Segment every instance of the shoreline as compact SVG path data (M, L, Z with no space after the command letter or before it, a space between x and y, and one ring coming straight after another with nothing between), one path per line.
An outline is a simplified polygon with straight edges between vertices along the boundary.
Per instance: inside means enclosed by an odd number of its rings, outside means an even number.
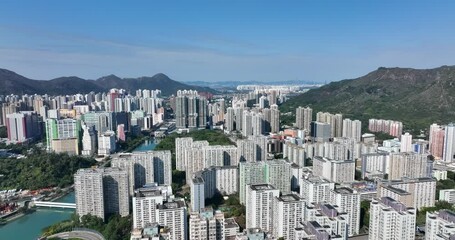
M3 226L7 225L9 223L21 218L22 217L35 212L35 210L34 211L26 212L20 212L18 211L4 219L6 221L2 224L0 224L0 228ZM61 194L49 200L49 201L53 201L52 202L62 198L74 191L73 187L72 186L70 187L65 188L66 190ZM30 209L36 209L35 207L34 207Z

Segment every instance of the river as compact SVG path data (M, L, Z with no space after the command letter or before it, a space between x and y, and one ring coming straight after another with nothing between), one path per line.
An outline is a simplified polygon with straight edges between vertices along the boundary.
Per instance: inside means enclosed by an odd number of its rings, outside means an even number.
M42 208L38 208L34 213L28 214L10 222L5 225L0 226L0 240L12 240L17 239L30 240L34 240L41 236L42 229L49 226L53 224L64 220L69 219L74 212L74 210L70 209L60 209ZM75 196L73 191L67 195L55 201L61 202L72 203L76 202L75 201Z
M42 234L42 229L58 222L69 219L74 211L70 209L62 209L39 208L34 212L21 217L0 227L0 240L35 240ZM150 151L155 148L156 144L154 139L149 139L133 150L133 152ZM57 200L58 202L75 203L75 196L73 191L71 193Z
M133 152L141 152L155 150L153 149L157 146L156 145L155 139L152 138L152 139L145 140L144 143L143 143L134 149Z

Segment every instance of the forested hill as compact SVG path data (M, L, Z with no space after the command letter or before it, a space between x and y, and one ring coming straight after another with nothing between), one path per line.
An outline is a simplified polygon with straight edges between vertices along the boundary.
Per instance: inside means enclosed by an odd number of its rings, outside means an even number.
M309 106L313 108L313 113L320 111L325 111L333 113L342 113L344 116L361 120L366 124L369 118L380 118L398 120L404 123L407 130L427 129L432 122L445 124L455 120L455 66L443 66L435 69L389 68L380 68L366 75L359 78L334 82L292 98L281 106L281 112L294 112L297 106Z
M162 94L168 96L172 94L176 94L177 90L189 89L201 92L206 92L213 93L216 91L207 87L202 87L185 84L171 79L164 74L158 73L151 77L127 78L121 78L114 75L110 75L94 80L88 80L73 76L69 77L61 77L50 80L35 80L27 78L16 73L5 69L0 69L0 94L6 95L11 94L40 94L61 95L81 93L98 92L106 92L112 88L122 88L133 93L138 89L147 89L151 90L158 89L162 91Z

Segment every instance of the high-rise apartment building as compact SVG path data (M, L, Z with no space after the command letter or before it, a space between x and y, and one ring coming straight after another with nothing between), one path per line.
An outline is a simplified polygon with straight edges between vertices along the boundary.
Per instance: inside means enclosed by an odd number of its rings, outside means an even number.
M191 210L193 212L200 212L202 208L203 210L205 207L205 197L206 199L205 190L205 182L203 178L204 177L196 177L191 180L190 184Z
M275 197L279 197L280 191L269 184L254 184L250 185L247 185L246 198L246 228L260 228L265 231L271 232L273 229L273 201Z
M395 197L395 200L401 200L406 206L415 208L420 209L423 207L431 207L435 206L436 190L436 180L432 178L420 178L410 179L404 178L403 180L391 181L384 181L378 184L378 197Z
M312 109L308 107L304 108L302 107L298 107L296 110L296 124L297 128L304 130L306 129L309 133L310 129L310 124L313 120L312 113Z
M158 217L157 219L158 225L166 227L169 231L170 239L177 239L186 240L188 239L187 234L188 230L187 211L185 204L182 200L178 200L173 202L166 202L157 206L158 211L157 212Z
M342 114L333 114L326 112L318 112L316 115L316 121L329 124L331 129L331 136L332 138L337 137L342 137L343 129L343 121Z
M307 204L304 213L304 225L306 225L306 230L315 233L311 230L311 224L314 227L318 226L326 229L320 233L320 237L325 236L321 239L347 239L348 235L348 216L346 212L341 211L338 206L325 203L321 204ZM334 237L327 237L332 236Z
M96 139L96 134L93 126L90 127L84 124L82 126L83 133L82 136L82 155L87 156L92 156L96 151L97 140Z
M162 204L166 199L162 193L159 189L151 188L145 188L137 189L134 194L132 199L133 217L133 228L143 228L148 225L157 222L157 205Z
M105 156L107 156L115 152L116 148L116 141L115 132L111 131L106 131L98 137L98 155Z
M414 178L431 177L432 171L432 161L428 160L427 154L420 154L409 152L402 153L390 153L390 160L387 168L389 172L387 172L389 180L395 180L400 179L404 177L410 178Z
M67 150L68 148L63 147L61 148L59 147L61 140L74 140L67 144L73 149L72 152L77 155L79 152L79 141L81 130L81 124L80 120L71 119L47 119L45 129L46 127L46 145L48 151L62 152ZM59 151L61 149L64 151Z
M7 129L7 134L9 142L17 143L21 143L33 140L39 137L41 133L39 125L39 120L38 116L35 112L25 111L17 113L6 114L6 120L5 124Z
M76 212L80 217L89 214L105 219L106 214L118 213L122 216L129 216L129 200L128 191L129 189L127 172L118 168L101 168L99 169L79 169L74 177L75 186Z
M441 210L438 212L427 212L426 216L425 235L425 240L436 240L453 239L455 235L455 212L448 210Z
M335 183L327 180L319 176L311 176L307 178L300 178L300 196L305 199L309 203L317 203L330 202L331 197L329 192L335 188Z
M455 189L444 189L439 191L439 201L445 201L451 204L455 204Z
M229 132L236 130L235 125L236 125L235 118L235 112L234 108L230 107L228 107L227 110L227 112L225 116L225 130Z
M124 153L119 155L111 161L113 167L118 167L127 171L128 173L130 188L130 193L132 196L134 189L142 187L147 184L154 182L160 184L171 185L172 181L172 173L171 152L166 150L167 151L152 151L144 152Z
M342 138L343 137L351 138L355 139L356 142L360 142L361 140L361 121L357 120L344 119L343 122Z
M306 203L304 199L297 195L293 194L286 194L279 197L275 197L273 200L273 231L273 235L277 238L283 237L285 239L295 239L295 234L294 230L299 224L303 219L304 214L303 213Z
M360 194L353 190L349 188L338 188L330 191L330 204L338 206L340 211L347 213L348 227L348 236L358 235L360 228L360 204L361 200L360 198Z
M316 176L321 176L326 179L330 181L338 183L347 182L353 182L355 175L355 162L351 160L335 160L316 156L313 159L313 174Z
M455 160L455 126L452 122L451 124L447 125L445 129L444 149L443 150L443 161L446 162L454 162Z
M331 133L331 128L330 124L321 122L311 122L311 136L314 142L326 142L330 140L332 134Z
M444 142L445 130L440 126L436 124L432 124L430 127L429 134L429 152L433 155L435 159L439 160L443 158Z
M370 205L370 207L369 240L379 240L386 239L403 240L401 239L411 240L415 239L416 210L414 208L410 208L401 203L394 200L388 197L386 197L379 199L373 199Z
M267 158L267 147L268 141L266 136L250 136L246 139L237 140L237 147L238 151L237 155L240 161L254 162L257 161L265 161Z
M207 124L207 99L199 95L197 91L189 90L178 90L176 98L176 107L175 111L176 125L177 128L205 128Z
M408 133L406 133L402 135L401 138L400 152L413 152L412 143L412 135Z
M220 211L215 211L211 208L203 208L200 213L191 213L189 221L189 230L190 240L225 240L225 222L224 213Z
M285 160L270 160L265 162L265 168L264 170L266 183L270 184L280 191L283 195L291 192L291 180L292 176L291 169L291 164Z
M280 129L280 110L279 112L278 107L275 103L274 105L271 105L270 110L271 108L271 113L270 128L270 132L273 133L278 133Z

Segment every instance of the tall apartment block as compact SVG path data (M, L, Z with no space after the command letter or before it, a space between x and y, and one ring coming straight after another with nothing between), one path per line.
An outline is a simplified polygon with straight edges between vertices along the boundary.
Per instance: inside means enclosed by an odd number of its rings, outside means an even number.
M431 207L435 206L436 188L436 180L432 178L422 178L410 179L404 178L403 180L389 181L384 181L379 183L378 190L378 197L390 197L405 204L406 206L415 208L420 209L423 207Z
M278 197L274 197L273 208L273 235L278 238L282 237L285 239L295 239L295 234L294 230L299 224L303 218L303 212L305 208L306 203L304 199L299 196L295 194L288 194Z
M197 91L189 90L178 90L176 98L176 107L175 111L176 125L177 128L205 128L207 123L207 98L198 95Z
M339 207L339 211L347 213L348 227L348 236L358 235L360 228L360 204L361 200L360 198L360 194L353 190L349 188L338 188L330 191L330 203Z
M304 218L301 224L305 230L303 231L308 235L305 237L316 237L316 239L341 239L346 240L348 236L348 217L346 212L340 211L339 207L335 205L325 203L323 204L307 204L307 205L304 211Z
M438 160L442 159L443 155L444 146L445 130L440 126L436 124L432 124L430 127L429 134L429 152Z
M343 122L342 138L343 137L345 137L355 139L356 142L360 142L361 140L361 121L357 120L344 119Z
M172 181L172 173L171 152L166 150L167 151L152 151L144 152L124 153L119 155L112 160L112 166L124 169L128 172L128 175L130 187L130 195L134 194L134 189L140 188L149 183L156 183L160 184L171 185Z
M9 142L17 143L21 143L33 140L39 137L41 133L38 120L39 120L38 116L35 112L25 111L17 113L6 114L6 123L5 123L7 130L7 134Z
M260 228L266 231L272 231L273 227L273 200L275 197L279 197L279 190L268 184L253 184L247 186L246 197L246 228Z
M45 129L46 127L46 142L47 150L57 152L57 153L64 152L71 154L79 155L80 148L79 146L79 142L81 131L81 124L80 120L71 119L47 119Z
M453 162L455 161L455 124L451 123L445 127L445 134L443 153L443 161L448 163Z
M384 197L379 199L373 199L370 205L369 239L372 240L393 239L400 240L402 239L411 240L415 239L416 210L408 207L402 203L388 197Z
M335 183L327 180L319 176L311 176L307 178L300 178L300 196L305 199L309 203L317 203L330 202L330 193L335 187Z
M355 175L355 162L351 160L336 160L320 157L313 157L313 174L316 176L321 176L326 179L330 181L339 183L344 182L353 182Z
M132 203L133 211L133 228L143 228L146 226L157 222L157 205L161 204L161 206L166 199L161 190L153 188L142 188L135 191L134 195L132 199L133 205Z
M310 123L311 123L313 119L312 114L312 109L308 107L304 108L302 107L298 107L296 110L296 127L300 129L310 131Z
M157 221L161 226L165 226L169 231L171 239L177 239L186 240L188 239L187 234L188 230L187 211L185 204L182 200L176 200L178 201L162 203L157 206L158 211L157 212L158 217Z
M191 213L189 221L189 234L191 240L225 240L225 221L224 214L220 211L215 211L211 208L203 208L200 213Z
M425 237L426 240L432 240L436 239L440 240L447 239L453 239L455 236L455 212L447 210L441 210L438 212L427 212L426 216Z
M83 216L89 214L100 217L104 220L107 215L117 213L123 216L129 215L128 177L127 172L118 168L100 168L98 169L79 169L74 177L75 186L76 212L79 216Z

